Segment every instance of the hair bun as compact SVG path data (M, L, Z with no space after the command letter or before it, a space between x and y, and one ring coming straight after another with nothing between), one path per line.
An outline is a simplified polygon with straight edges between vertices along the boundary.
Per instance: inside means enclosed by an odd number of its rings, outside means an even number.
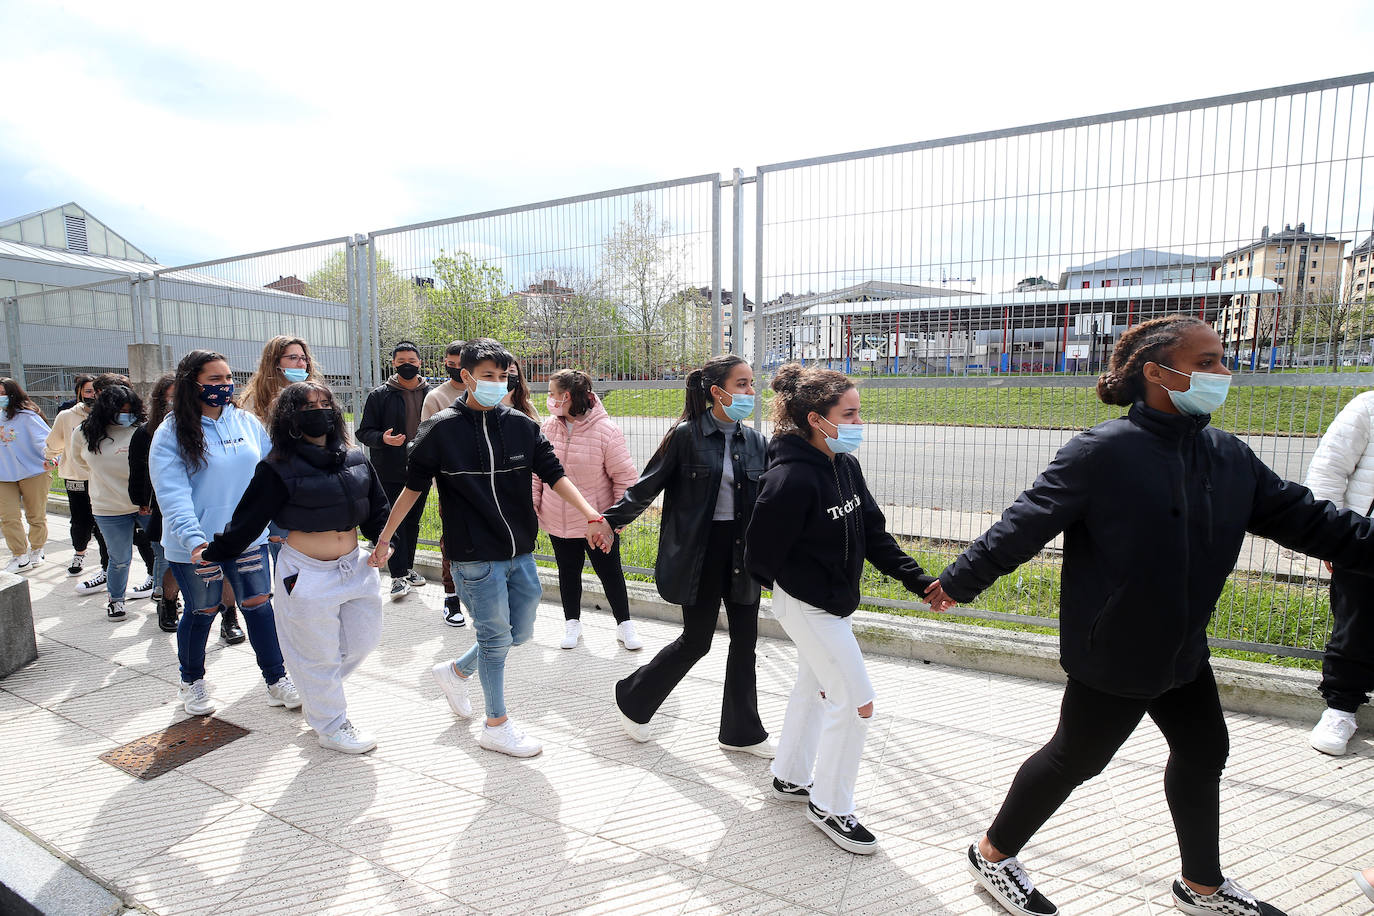
M790 394L796 391L802 372L802 366L797 363L787 363L780 367L774 375L771 384L772 389L777 392Z

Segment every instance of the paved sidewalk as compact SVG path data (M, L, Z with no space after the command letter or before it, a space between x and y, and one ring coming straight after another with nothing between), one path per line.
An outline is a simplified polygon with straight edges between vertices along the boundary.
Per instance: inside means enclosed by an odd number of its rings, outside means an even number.
M321 750L299 714L269 707L248 645L230 648L212 640L209 676L223 716L252 734L147 783L95 759L101 752L185 718L175 701L175 639L157 629L151 601L134 601L125 622L106 622L101 595L77 598L64 571L70 548L54 542L47 564L31 575L41 659L0 683L0 812L144 908L159 914L350 913L1001 913L966 872L962 852L987 824L1018 765L1053 731L1060 689L1045 683L884 658L868 662L879 700L857 792L864 821L881 838L879 854L863 859L837 850L792 806L768 799L766 762L721 752L715 745L726 635L663 707L648 745L624 737L610 707L612 685L676 635L676 628L653 620L639 623L647 647L635 654L618 647L609 615L587 612L583 645L560 651L561 615L552 604L542 607L534 643L511 652L506 683L513 717L546 742L543 756L519 761L478 749L474 725L451 716L428 667L467 648L474 634L442 625L435 586L387 607L383 645L347 684L351 718L380 738L374 753L353 758ZM1354 868L1374 863L1374 830L1369 805L1374 745L1361 733L1351 756L1332 760L1306 748L1304 723L1229 713L1233 751L1223 790L1224 864L1232 877L1293 913L1362 913L1371 910L1350 879ZM1034 877L1065 914L1166 913L1177 854L1161 788L1166 746L1147 722L1103 775L1080 790L1023 853ZM759 648L760 704L765 724L778 729L796 664L791 644L763 640ZM65 535L64 519L53 518L54 536Z

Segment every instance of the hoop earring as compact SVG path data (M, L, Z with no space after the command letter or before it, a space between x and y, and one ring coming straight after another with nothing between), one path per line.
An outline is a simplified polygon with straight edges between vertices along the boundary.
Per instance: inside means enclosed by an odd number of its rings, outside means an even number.
M296 439L302 438L302 434L298 427L293 426L293 427L287 431L291 438Z

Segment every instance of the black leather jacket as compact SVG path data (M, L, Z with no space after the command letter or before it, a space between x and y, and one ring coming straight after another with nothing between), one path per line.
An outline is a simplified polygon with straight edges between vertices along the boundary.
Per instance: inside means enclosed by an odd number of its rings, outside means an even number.
M651 460L638 480L604 516L614 529L632 523L662 491L665 495L654 581L661 596L672 604L687 605L695 602L723 470L724 434L709 413L678 424L666 446ZM731 452L734 467L736 527L729 601L746 604L759 601L761 589L744 567L744 535L750 521L766 461L767 439L755 429L735 423Z

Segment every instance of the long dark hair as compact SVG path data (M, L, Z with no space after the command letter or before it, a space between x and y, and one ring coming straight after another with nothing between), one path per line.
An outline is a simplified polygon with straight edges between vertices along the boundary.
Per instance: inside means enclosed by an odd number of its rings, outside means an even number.
M685 384L685 399L683 412L662 439L651 460L658 458L666 448L678 426L684 422L696 419L711 409L714 401L709 389L714 386L723 388L732 370L747 361L735 354L721 354L707 361L702 368L693 370L688 374Z
M1175 314L1146 321L1125 332L1114 348L1108 370L1100 376L1096 387L1097 395L1102 402L1110 405L1129 406L1145 397L1143 364L1150 361L1159 362L1181 341L1184 335L1195 328L1210 326L1195 317Z
M41 417L42 413L17 380L7 377L0 380L0 385L3 389L4 394L8 397L8 403L5 409L5 418L12 420L17 412L24 410L30 410L36 413Z
M516 369L518 382L514 389L510 389L511 393L512 407L529 417L538 421L539 416L531 402L529 392L529 387L522 368L518 360L512 357L508 370L512 367Z
M123 413L124 404L129 406L129 413L134 415L136 424L141 423L147 418L143 403L133 389L120 385L109 385L99 393L89 415L81 424L80 430L85 439L89 451L94 454L99 453L101 442L106 439L113 439L108 434L108 428L116 424L119 414Z
M160 376L154 381L150 393L150 402L149 419L146 426L147 433L151 436L161 424L172 408L167 403L167 393L174 385L176 377L174 372L168 372Z
M207 363L213 361L229 361L221 354L213 351L198 349L189 352L179 362L174 378L173 415L176 421L175 433L181 455L192 471L202 470L207 464L205 436L201 426L202 404L199 398L198 374Z
M306 381L287 385L278 396L271 413L268 428L273 446L267 459L279 462L287 461L296 454L303 437L297 419L301 412L310 409L308 400L311 392L319 392L324 395L333 414L333 427L326 435L327 444L340 444L346 448L350 442L343 414L329 387L324 382Z

